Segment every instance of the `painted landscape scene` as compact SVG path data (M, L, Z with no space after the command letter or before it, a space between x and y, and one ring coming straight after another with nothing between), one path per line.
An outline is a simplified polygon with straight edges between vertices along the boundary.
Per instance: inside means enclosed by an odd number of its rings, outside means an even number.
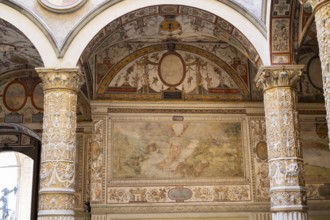
M240 177L244 176L243 165L241 122L168 122L114 122L112 130L112 146L111 151L112 159L112 179L148 179L191 178L201 178Z

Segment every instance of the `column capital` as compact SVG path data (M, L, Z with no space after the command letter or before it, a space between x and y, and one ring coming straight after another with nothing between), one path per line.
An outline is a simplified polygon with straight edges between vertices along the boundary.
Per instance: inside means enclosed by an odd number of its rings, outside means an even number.
M299 2L303 5L307 3L311 5L313 9L313 11L314 13L323 6L327 5L325 4L330 4L330 0L299 0Z
M258 72L255 78L256 87L265 91L265 90L277 87L292 87L294 88L302 73L302 68L303 70L304 65L286 65L284 66L264 66L260 67Z
M37 68L35 69L41 79L42 79L44 92L45 91L52 89L68 89L76 91L78 91L83 83L85 82L84 76L80 73L79 68L62 68L58 69L48 68Z

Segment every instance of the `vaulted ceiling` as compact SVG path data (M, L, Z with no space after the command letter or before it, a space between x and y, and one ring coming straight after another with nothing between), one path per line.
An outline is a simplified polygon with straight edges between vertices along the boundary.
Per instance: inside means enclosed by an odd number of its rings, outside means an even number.
M0 84L6 83L6 79L13 79L11 78L26 76L27 74L31 74L31 70L39 66L44 66L41 58L33 44L28 40L24 34L15 27L9 23L1 19L0 20Z
M253 74L258 66L263 65L254 47L240 31L230 23L219 16L196 8L176 5L160 5L142 8L122 16L111 22L100 31L85 49L81 57L79 64L86 75L87 83L81 89L87 98L128 100L126 99L156 100L161 99L164 91L169 89L184 90L187 99L196 100L221 100L225 99L234 100L240 100L253 99ZM44 65L40 56L32 43L16 28L9 23L0 19L0 84L5 84L8 80L19 77L36 76L33 69ZM258 1L234 0L232 2L224 1L242 13L254 19L256 23L265 25L266 1ZM304 39L297 50L300 56L296 57L296 62L300 62L306 54L312 53L317 54L317 43L315 29L313 22L305 24L309 27L304 35ZM166 76L161 74L161 70L165 72L171 70L163 66L166 60L171 60L186 70L180 79L176 79L181 84L166 82ZM148 69L148 89L144 88L143 76ZM34 6L26 1L16 1L28 8ZM41 15L40 5L33 14ZM307 9L304 16L311 16Z

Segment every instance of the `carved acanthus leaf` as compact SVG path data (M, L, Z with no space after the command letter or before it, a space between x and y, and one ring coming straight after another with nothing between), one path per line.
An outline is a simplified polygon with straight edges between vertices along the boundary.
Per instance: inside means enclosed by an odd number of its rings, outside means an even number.
M258 73L255 78L255 80L257 88L265 90L276 87L295 87L302 73L302 71L303 65L288 65L286 66L264 66L259 69Z
M79 72L79 68L58 69L36 68L36 70L43 83L43 87L44 91L51 89L70 89L76 91L78 91L85 81L84 76Z

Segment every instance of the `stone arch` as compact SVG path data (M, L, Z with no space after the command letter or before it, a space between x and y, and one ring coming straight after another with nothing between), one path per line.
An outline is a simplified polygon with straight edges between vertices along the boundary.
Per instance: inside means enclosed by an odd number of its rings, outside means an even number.
M41 143L41 137L34 131L22 125L13 123L0 123L0 134L3 138L0 144L0 152L16 152L21 153L27 156L33 160L33 167L32 188L31 207L31 211L30 216L32 220L37 218L38 191L39 179L40 165Z

